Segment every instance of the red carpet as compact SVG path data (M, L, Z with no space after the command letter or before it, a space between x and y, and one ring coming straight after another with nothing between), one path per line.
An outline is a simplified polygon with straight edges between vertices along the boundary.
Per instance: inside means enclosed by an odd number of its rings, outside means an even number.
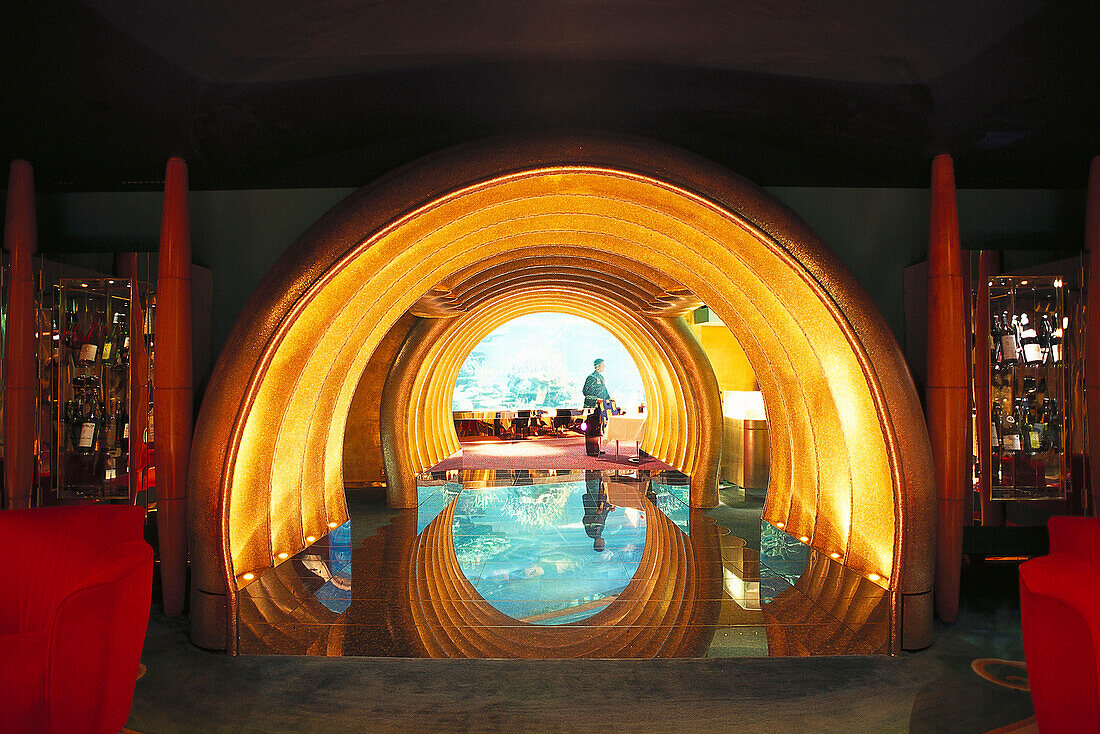
M604 447L607 453L599 457L589 457L585 453L583 437L576 436L563 438L547 438L511 441L475 442L463 443L460 451L431 468L432 472L461 469L503 469L507 470L572 469L612 470L641 468L656 471L672 469L669 465L647 456L640 462L630 462L629 458L638 458L638 452L633 444L620 444L618 457L615 452L615 442L610 442Z

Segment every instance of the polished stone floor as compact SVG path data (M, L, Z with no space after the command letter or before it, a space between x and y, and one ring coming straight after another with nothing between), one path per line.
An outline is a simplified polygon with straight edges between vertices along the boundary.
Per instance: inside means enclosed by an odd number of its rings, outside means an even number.
M418 478L419 507L401 512L348 498L351 521L248 584L239 595L237 634L242 654L491 658L761 657L887 653L890 648L889 599L884 590L758 518L761 510L734 487L723 492L723 506L706 514L687 506L688 477L677 472L626 468L610 470L458 470L429 472Z

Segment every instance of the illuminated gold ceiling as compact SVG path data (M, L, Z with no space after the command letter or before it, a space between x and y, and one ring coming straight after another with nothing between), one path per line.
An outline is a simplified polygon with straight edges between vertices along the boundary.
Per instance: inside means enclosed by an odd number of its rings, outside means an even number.
M590 249L562 247L546 255L528 254L518 257L505 253L473 264L431 290L411 310L417 317L436 318L454 316L470 312L488 301L505 297L514 292L572 290L604 295L641 314L657 317L685 316L704 304L688 290L659 271L640 263L626 264L610 257L598 257Z

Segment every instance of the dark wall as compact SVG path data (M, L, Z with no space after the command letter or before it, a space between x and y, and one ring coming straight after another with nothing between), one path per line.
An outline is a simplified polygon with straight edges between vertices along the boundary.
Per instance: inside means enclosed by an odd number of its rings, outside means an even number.
M191 231L194 262L213 270L213 351L217 355L249 296L274 262L304 230L354 189L211 190L191 193ZM924 258L927 244L928 192L922 189L877 189L778 187L768 190L802 217L842 259L878 305L900 343L904 338L903 269ZM1084 191L982 189L959 191L960 226L963 248L1020 249L1033 251L1033 257L1054 259L1081 249L1083 235ZM39 196L40 250L51 257L76 258L77 254L117 250L156 250L160 224L161 195L153 192L47 194Z

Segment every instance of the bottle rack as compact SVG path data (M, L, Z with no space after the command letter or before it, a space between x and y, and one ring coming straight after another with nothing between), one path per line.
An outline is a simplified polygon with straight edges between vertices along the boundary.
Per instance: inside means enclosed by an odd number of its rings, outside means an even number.
M62 278L57 291L57 346L51 357L56 363L55 390L56 442L55 487L59 499L129 499L130 437L128 411L130 407L130 331L131 285L128 279L76 279Z
M1062 499L1066 493L1066 441L1065 418L1066 394L1065 337L1069 331L1062 278L1047 276L996 276L989 281L990 340L990 400L991 500L1039 500Z

